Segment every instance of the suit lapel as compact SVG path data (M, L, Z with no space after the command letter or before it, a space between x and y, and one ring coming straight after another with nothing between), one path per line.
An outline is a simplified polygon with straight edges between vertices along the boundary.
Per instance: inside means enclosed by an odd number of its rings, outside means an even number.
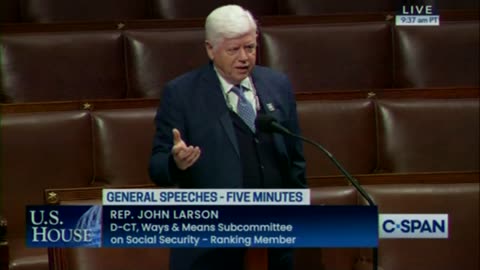
M264 114L271 114L274 116L275 105L276 105L273 98L275 95L274 91L265 78L260 76L259 75L255 68L254 68L252 72L252 79L256 90L260 105ZM284 141L281 134L275 133L274 132L273 137L274 143L279 153L284 155L288 157Z
M260 77L254 69L252 73L252 80L255 87L260 104L261 108L263 108L264 112L267 113L269 112L266 109L266 104L271 104L272 100L271 102L272 93L269 92L270 90L265 80Z
M228 139L234 148L234 149L240 159L240 155L239 148L230 114L228 107L227 107L224 95L220 85L220 82L213 68L211 63L205 70L203 77L201 81L202 85L200 87L203 93L199 96L204 99L203 102L207 105L206 118L209 119L217 119L225 132Z

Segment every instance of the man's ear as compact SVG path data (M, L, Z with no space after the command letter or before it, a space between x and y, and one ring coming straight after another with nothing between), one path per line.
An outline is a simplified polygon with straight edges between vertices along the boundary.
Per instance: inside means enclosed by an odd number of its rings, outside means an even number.
M209 59L212 60L214 59L214 47L207 41L205 41L205 46Z

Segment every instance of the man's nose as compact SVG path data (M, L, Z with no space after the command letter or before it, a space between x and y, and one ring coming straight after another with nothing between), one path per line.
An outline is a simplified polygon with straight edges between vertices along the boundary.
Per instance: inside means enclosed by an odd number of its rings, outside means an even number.
M248 54L246 50L244 49L246 48L241 47L239 50L239 60L246 61L244 60L248 60Z

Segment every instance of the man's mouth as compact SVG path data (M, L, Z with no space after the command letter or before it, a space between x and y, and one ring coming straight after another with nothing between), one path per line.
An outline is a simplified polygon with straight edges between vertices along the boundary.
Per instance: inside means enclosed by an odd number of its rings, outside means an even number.
M239 66L241 67L237 67L237 69L243 71L247 71L249 67L247 66Z

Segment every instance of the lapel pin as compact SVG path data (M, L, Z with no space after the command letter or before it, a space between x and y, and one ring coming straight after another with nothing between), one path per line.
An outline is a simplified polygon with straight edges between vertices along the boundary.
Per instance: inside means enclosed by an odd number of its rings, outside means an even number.
M275 111L275 108L273 104L271 103L267 103L266 105L268 110L271 112Z

